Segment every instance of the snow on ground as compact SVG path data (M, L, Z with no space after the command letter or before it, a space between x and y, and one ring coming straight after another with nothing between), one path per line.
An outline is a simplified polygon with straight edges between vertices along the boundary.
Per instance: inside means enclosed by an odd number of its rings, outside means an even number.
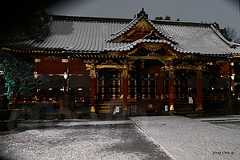
M4 158L8 160L149 160L147 159L156 160L168 160L170 159L164 152L145 137L131 124L118 124L114 121L115 125L109 125L111 122L91 123L94 125L80 125L81 123L75 122L63 123L52 123L47 128L46 125L42 128L31 128L14 133L0 136L0 154L2 159Z
M240 154L240 116L228 117L209 118L199 119L192 119L184 117L176 116L157 116L155 117L135 117L131 118L144 133L153 140L155 144L157 144L163 148L173 159L180 160L240 160ZM213 122L214 119L217 122Z

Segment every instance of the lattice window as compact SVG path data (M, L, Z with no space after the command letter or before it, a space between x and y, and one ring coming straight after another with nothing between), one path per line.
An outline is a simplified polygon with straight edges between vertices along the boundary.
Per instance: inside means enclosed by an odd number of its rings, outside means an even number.
M137 98L137 83L136 74L133 73L129 78L128 89L129 87L129 93L128 93L130 98L138 99Z
M120 97L120 73L116 71L111 71L105 70L100 72L99 71L98 86L98 94L99 100L106 100L115 99Z
M142 80L142 99L151 98L156 98L156 79L154 75L155 74L144 74L142 77L141 82Z

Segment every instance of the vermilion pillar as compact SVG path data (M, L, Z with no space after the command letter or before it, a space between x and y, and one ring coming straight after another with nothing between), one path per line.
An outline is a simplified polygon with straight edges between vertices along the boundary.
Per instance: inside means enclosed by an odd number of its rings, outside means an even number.
M96 106L97 89L97 80L96 71L94 67L92 67L90 71L90 98L91 108L91 112L95 112Z
M202 71L200 70L198 70L196 74L196 106L195 111L200 112L198 111L203 111L203 78Z
M163 84L164 80L163 75L160 71L160 73L158 81L158 87L159 97L161 101L162 101L164 97L163 96Z
M234 62L230 62L229 65L229 85L228 100L228 105L226 107L226 113L230 114L234 114L234 97L235 95L234 90L235 90L234 86L235 82L234 83L235 78L234 67Z
M156 88L157 86L157 90L156 94L157 92L157 96L159 99L159 104L160 104L158 108L158 112L162 111L161 110L161 108L163 104L163 97L164 99L163 94L163 81L164 81L162 73L160 71L159 77L158 77L156 85L157 85Z
M169 109L170 111L174 111L175 99L176 95L175 97L175 88L174 83L175 77L174 72L175 71L171 70L169 72L169 76L168 91L168 99Z
M126 114L128 110L127 103L128 105L128 71L127 66L124 66L123 70L122 71L122 88L123 104L123 110Z
M234 82L235 78L235 74L234 67L234 62L231 62L230 64L229 71L230 69L229 73L230 71L231 82L230 80L231 87L230 88L233 96L234 95L235 95L234 91L235 87L234 89L235 80Z

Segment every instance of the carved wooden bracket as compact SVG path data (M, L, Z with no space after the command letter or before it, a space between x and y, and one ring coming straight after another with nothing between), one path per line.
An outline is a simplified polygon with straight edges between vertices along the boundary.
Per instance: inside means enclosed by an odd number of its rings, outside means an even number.
M96 66L93 64L86 64L86 70L89 70L90 71L89 76L92 78L96 78Z
M127 65L124 65L122 69L122 76L123 78L127 78L128 76L128 69Z

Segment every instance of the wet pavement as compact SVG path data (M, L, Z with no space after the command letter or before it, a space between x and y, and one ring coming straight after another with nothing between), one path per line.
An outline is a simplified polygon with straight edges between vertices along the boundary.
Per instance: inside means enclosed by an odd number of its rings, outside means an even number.
M199 119L203 122L207 122L215 125L221 127L223 127L231 129L240 131L240 115L226 115L228 116L216 117L211 118Z
M31 128L29 123L27 128L25 125L20 131L4 135L0 135L0 159L3 160L170 160L170 159L163 150L156 145L135 128L134 124L128 123L118 123L113 124L109 123L97 124L91 123L87 125L83 125L79 122L72 123L51 123L51 125L39 125L35 129L36 125Z
M166 116L144 117L133 117L131 118L142 131L149 137L151 137L154 144L158 144L172 159L181 160L240 160L240 119L240 115L236 115L232 116L227 116L211 118L197 118L193 119L179 116Z
M240 121L236 122L209 122L218 126L220 126L225 127L231 129L236 129L240 130Z

